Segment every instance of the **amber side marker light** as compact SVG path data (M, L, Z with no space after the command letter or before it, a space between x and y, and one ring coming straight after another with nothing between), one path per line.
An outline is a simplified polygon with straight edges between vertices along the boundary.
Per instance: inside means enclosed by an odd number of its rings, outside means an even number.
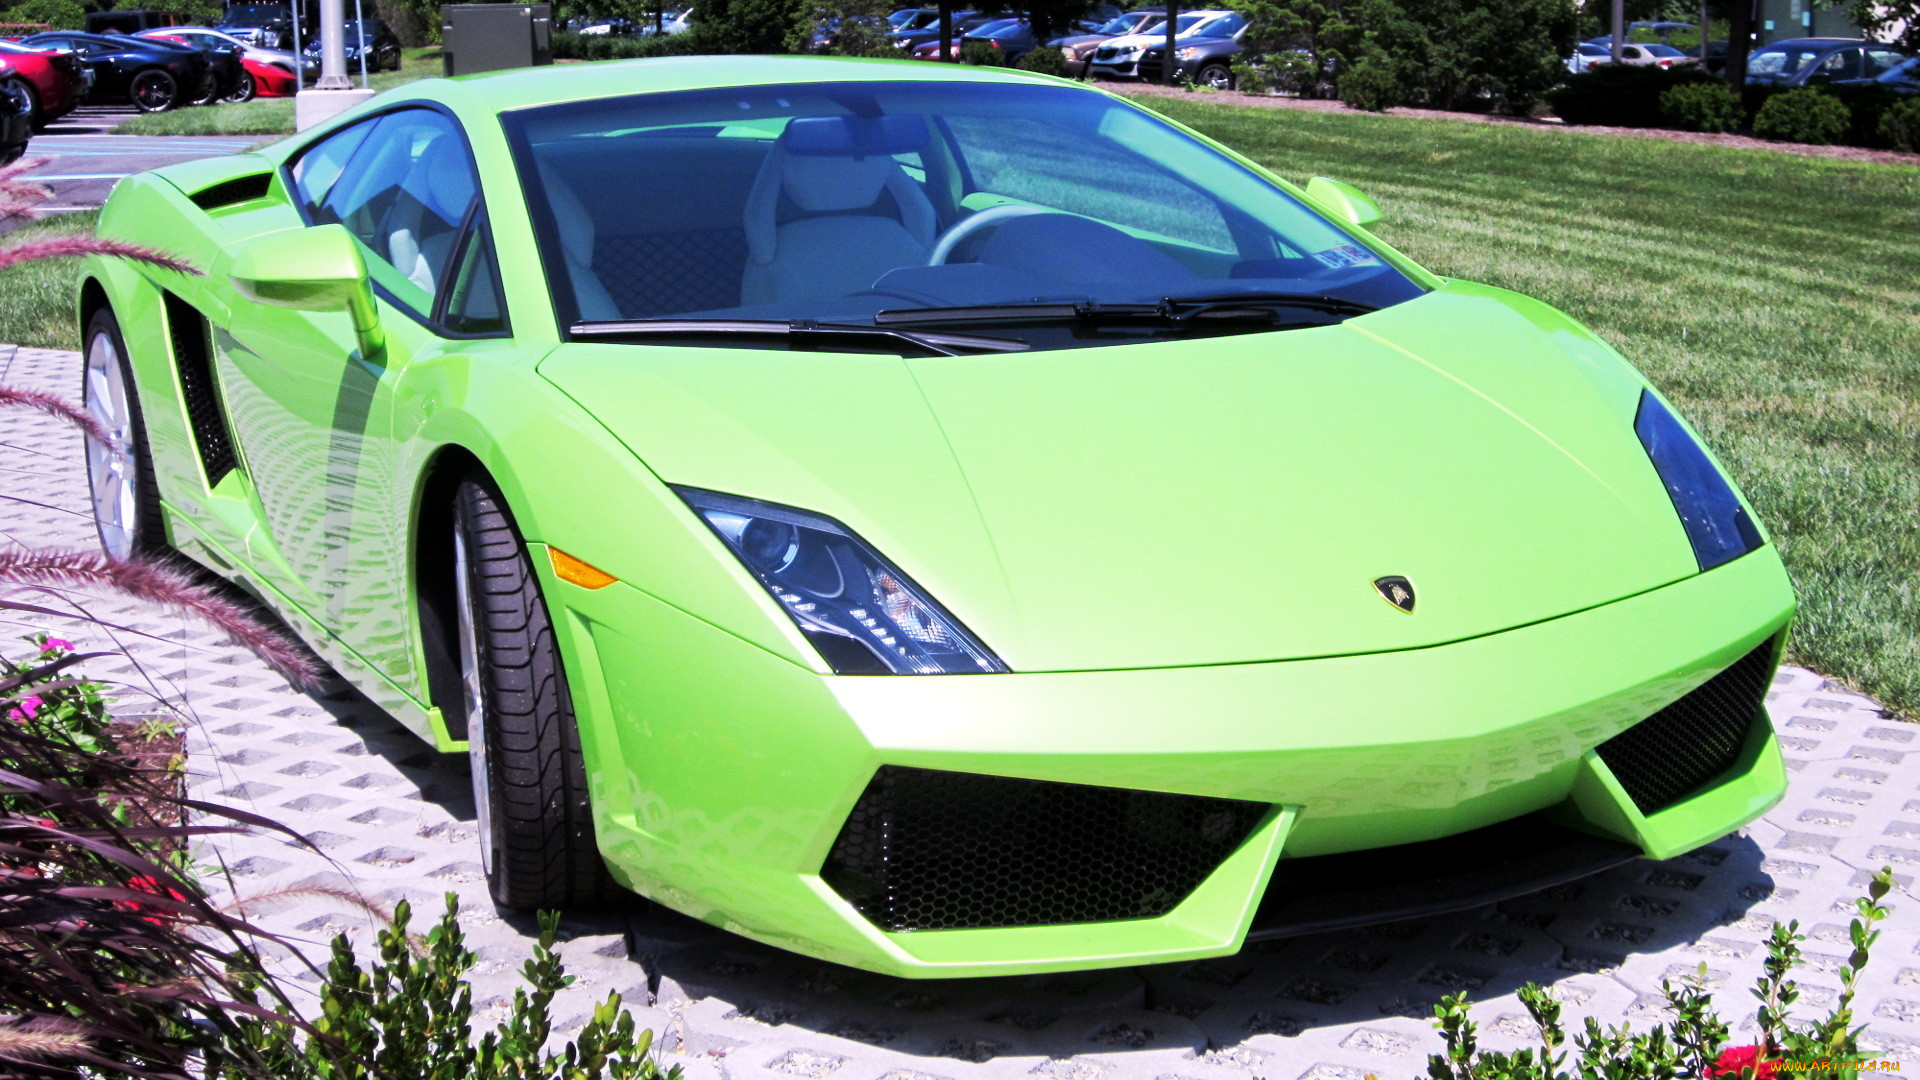
M616 578L583 561L571 556L557 548L549 547L550 560L555 574L563 580L590 590L596 590L616 582Z

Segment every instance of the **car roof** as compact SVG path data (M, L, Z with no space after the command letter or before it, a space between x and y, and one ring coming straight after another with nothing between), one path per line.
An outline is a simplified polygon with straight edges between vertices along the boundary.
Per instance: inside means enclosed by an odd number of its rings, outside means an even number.
M1773 42L1754 51L1762 51L1786 47L1830 47L1868 45L1877 45L1881 43L1862 38L1826 37L1808 37L1802 38L1785 39Z
M644 93L786 84L865 82L1061 83L1057 80L1005 68L964 65L931 65L910 60L801 56L740 56L710 55L656 58L520 68L448 78L425 79L400 87L393 96L381 95L376 101L390 104L401 99L441 100L459 112L496 112L570 101ZM1089 86L1083 92L1100 93Z

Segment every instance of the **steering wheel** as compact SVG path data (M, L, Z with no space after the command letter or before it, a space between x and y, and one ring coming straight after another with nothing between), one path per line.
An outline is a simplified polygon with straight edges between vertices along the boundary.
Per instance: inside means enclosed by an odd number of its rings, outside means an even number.
M1059 211L1023 204L1002 204L982 210L962 219L947 229L937 238L927 262L929 266L943 265L959 243L981 228L1022 216L1059 213Z

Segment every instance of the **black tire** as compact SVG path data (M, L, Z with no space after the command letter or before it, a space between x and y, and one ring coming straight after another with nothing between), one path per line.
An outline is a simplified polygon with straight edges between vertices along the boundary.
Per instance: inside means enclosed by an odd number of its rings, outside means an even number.
M170 73L160 68L148 68L134 74L128 85L128 96L132 104L142 113L153 113L167 111L180 102L180 93L178 83Z
M1233 86L1233 77L1230 67L1223 63L1214 62L1201 66L1196 75L1197 84L1211 87L1217 90L1231 90Z
M465 613L455 651L468 726L483 863L492 897L503 906L519 909L578 908L603 901L614 889L595 842L579 735L552 625L524 545L500 496L481 477L471 475L454 489L455 577L465 576L465 588L456 580L456 617Z
M90 377L96 339L103 337L112 350L125 394L128 443L123 457L134 479L133 520L126 530L131 540L130 556L166 559L174 552L168 541L145 425L129 358L117 320L110 309L103 307L90 317L83 342L83 366L81 400L91 413L96 389ZM99 519L95 522L104 548L111 553L113 545ZM89 452L89 492L95 491L94 458Z
M30 129L36 132L43 130L49 120L45 115L37 92L31 83L24 79L16 78L7 80L6 87L9 92L24 95L29 105Z
M255 96L257 91L254 79L250 73L243 71L238 82L233 90L219 99L223 103L241 103L252 100Z

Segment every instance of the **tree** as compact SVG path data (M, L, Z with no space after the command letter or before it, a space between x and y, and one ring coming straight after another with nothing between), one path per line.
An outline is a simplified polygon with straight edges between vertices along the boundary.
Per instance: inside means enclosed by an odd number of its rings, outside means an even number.
M1828 6L1844 6L1850 19L1869 37L1889 42L1898 48L1909 53L1920 52L1920 0L1826 0Z
M710 42L713 51L723 53L765 54L783 52L799 34L804 14L801 0L695 0L692 20Z
M73 0L25 0L7 12L6 21L16 23L43 23L51 25L55 29L77 30L83 28L85 20L85 10Z
M1364 42L1361 19L1366 12L1379 16L1380 0L1248 0L1241 9L1250 22L1242 43L1248 55L1264 57L1265 74L1278 89L1295 91L1304 97L1316 97L1336 83L1345 65L1358 58Z

